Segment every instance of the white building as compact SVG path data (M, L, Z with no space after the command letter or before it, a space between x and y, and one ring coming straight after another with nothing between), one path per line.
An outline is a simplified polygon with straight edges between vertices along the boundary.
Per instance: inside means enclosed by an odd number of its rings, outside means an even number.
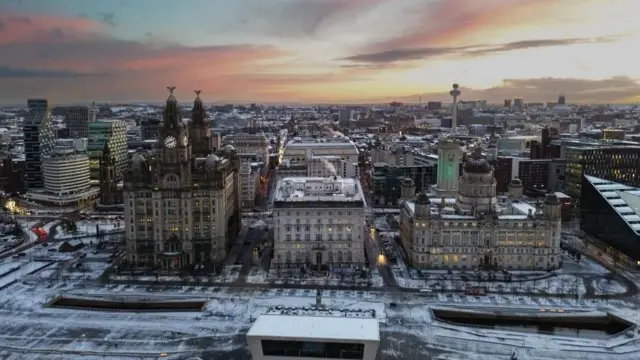
M425 194L420 194L415 202L404 202L400 217L400 236L403 247L408 255L409 265L416 268L451 268L474 269L478 267L537 270L557 269L560 263L561 205L557 195L549 194L541 206L530 205L521 199L522 185L517 178L510 186L510 197L501 199L496 198L496 183L492 168L480 152L479 147L464 167L464 173L459 181L459 190L456 198L430 198Z
M295 166L301 165L306 166L308 161L313 157L324 156L336 156L346 163L357 163L359 152L355 144L347 138L319 139L303 140L299 138L295 138L287 143L285 147L282 162L288 164Z
M249 349L254 360L276 360L288 358L321 360L326 359L350 359L375 360L380 340L378 319L374 318L369 318L325 316L281 315L267 315L259 316L246 335Z
M358 163L351 163L344 161L338 156L310 156L307 162L307 177L325 177L338 176L348 178L354 178L358 176L359 172Z
M42 156L42 164L44 185L44 189L31 191L24 196L34 201L45 202L56 206L76 205L81 206L81 203L97 196L100 190L96 189L92 189L90 177L89 158L87 152L87 139L61 139L55 141L55 145L52 154Z
M366 204L360 183L357 179L331 177L329 178L285 178L278 181L274 197L273 210L275 219L273 264L279 268L291 268L308 267L319 269L354 268L365 264L364 234L365 228L365 210Z
M267 137L264 133L258 133L254 134L246 133L241 133L237 134L231 134L224 137L223 141L223 145L230 144L234 146L239 156L240 155L251 155L255 156L256 160L268 164L269 160L269 141Z

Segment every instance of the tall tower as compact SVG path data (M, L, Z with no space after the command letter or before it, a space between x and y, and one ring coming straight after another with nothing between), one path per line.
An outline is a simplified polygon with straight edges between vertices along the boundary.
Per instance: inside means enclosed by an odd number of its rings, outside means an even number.
M452 97L452 132L455 133L457 128L457 98L461 95L461 91L459 89L459 84L455 83L454 82L452 90L451 89L449 93Z
M437 183L436 188L436 192L441 196L453 196L457 193L460 174L460 160L462 156L462 151L460 146L455 139L444 139L439 142L438 147Z
M207 117L203 102L199 96L201 92L200 90L195 90L196 96L193 107L191 111L191 120L189 128L189 135L192 147L192 153L201 156L206 156L212 151L210 122Z
M405 200L410 200L414 198L415 194L415 186L414 181L410 178L405 178L402 183L401 186L401 199L407 201Z
M187 126L182 122L178 102L174 94L175 87L171 86L168 89L170 93L165 105L163 122L163 126L160 130L160 138L158 144L160 148L160 161L161 165L159 169L163 179L166 175L171 174L173 179L178 179L175 183L170 186L177 187L185 186L191 175L189 163L191 157L191 145L189 141Z
M117 184L120 174L116 174L117 168L115 159L111 153L108 142L106 142L99 162L99 173L100 195L100 203L103 205L114 205L123 203L123 195L121 190L119 190Z
M487 159L490 161L495 161L497 160L498 152L497 139L495 125L494 125L491 131L491 133L487 150Z
M456 196L458 189L458 185L460 174L460 160L462 156L462 151L458 142L454 137L444 138L439 141L438 148L437 182L435 190L438 196ZM449 92L453 99L453 104L452 111L453 115L452 122L452 134L455 134L457 126L457 97L461 94L458 84L453 84L453 89Z

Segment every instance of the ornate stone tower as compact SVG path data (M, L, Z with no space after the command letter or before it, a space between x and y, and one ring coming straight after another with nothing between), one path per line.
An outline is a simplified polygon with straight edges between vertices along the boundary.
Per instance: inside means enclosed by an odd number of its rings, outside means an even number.
M401 186L401 200L408 200L412 199L415 195L415 185L414 181L410 178L405 178L402 183Z
M113 157L109 148L108 143L105 144L99 163L100 199L100 203L103 205L113 205L122 204L123 202L122 190L118 188L117 183L122 178L122 174L116 174L117 168L115 158Z
M559 224L561 217L561 203L557 195L551 193L546 195L544 203L543 213L547 219L553 222L557 222Z
M491 214L495 211L497 206L496 189L496 181L494 175L493 168L489 163L482 155L482 150L478 147L464 165L464 173L460 180L456 204L457 210L462 213L467 214L476 215L480 213Z
M199 156L206 156L212 152L211 125L209 120L207 117L203 102L199 96L201 92L200 90L193 91L197 94L191 113L191 119L189 127L189 138L191 139L192 151L193 154Z
M160 148L159 156L160 154L159 165L157 175L162 182L168 181L172 184L161 184L173 188L188 187L191 176L191 168L190 164L191 156L191 145L189 141L187 126L181 121L180 109L177 100L173 93L176 87L168 87L170 94L166 102L163 117L163 126L160 130L160 136L158 144Z
M510 183L508 187L509 198L512 200L519 199L523 197L523 185L521 180L517 178L514 178Z
M425 193L420 193L417 198L415 202L415 208L414 213L416 219L428 220L430 216L430 201L428 197Z

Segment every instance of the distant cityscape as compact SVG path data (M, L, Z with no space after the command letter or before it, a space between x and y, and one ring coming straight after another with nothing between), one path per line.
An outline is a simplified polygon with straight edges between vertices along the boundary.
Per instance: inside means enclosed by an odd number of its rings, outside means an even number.
M509 359L582 358L566 341L590 348L589 359L610 359L637 351L637 302L640 256L640 106L571 105L570 94L559 94L556 102L534 103L515 97L495 106L484 100L467 100L459 84L446 91L452 102L430 101L408 104L397 101L379 105L278 106L255 104L206 105L199 92L169 87L163 104L56 106L45 99L29 98L23 106L0 109L1 258L0 289L34 299L28 309L8 299L6 305L21 309L20 316L54 334L42 312L81 329L82 351L72 342L43 335L38 341L40 353L68 356L112 356L189 359L194 356L250 359L301 357L348 359L436 358L434 352ZM89 320L111 311L145 327L162 322L161 331L142 334L127 327L114 339L101 335L107 320L81 325L75 311L84 311ZM394 333L419 345L411 357L390 356ZM229 334L224 346L215 339L204 345L189 342L204 333L206 338ZM165 342L167 320L179 336ZM6 333L31 338L13 324ZM505 341L486 346L487 337L505 337ZM431 330L414 336L412 327ZM560 311L572 316L558 321ZM153 341L152 351L140 346ZM476 304L471 313L462 306Z

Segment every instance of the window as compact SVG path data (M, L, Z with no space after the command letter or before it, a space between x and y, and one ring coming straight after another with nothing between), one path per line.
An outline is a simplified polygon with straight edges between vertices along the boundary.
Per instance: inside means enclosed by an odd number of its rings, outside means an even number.
M266 356L289 357L325 358L346 359L363 359L364 353L364 344L320 342L271 340L261 340L263 355Z

